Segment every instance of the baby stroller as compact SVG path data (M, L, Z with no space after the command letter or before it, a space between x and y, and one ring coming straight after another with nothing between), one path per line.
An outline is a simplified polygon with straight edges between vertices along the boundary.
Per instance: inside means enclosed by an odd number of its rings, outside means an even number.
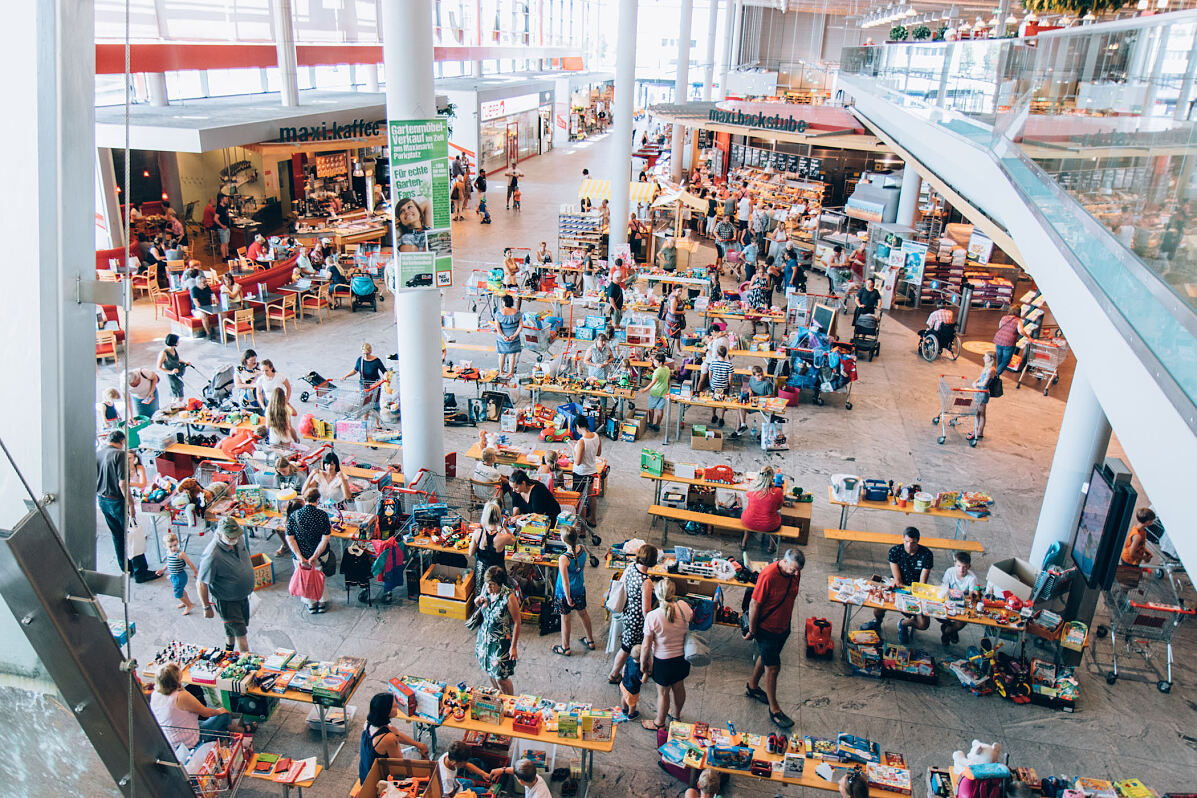
M208 406L214 408L233 405L231 397L234 384L234 365L227 365L217 369L202 390L203 399Z
M377 311L378 290L374 281L370 276L363 274L357 274L352 277L350 282L351 304L351 312L355 312L360 307L369 306L372 310Z
M853 327L853 343L857 356L867 353L870 363L880 350L879 333L879 316L861 313L857 318Z

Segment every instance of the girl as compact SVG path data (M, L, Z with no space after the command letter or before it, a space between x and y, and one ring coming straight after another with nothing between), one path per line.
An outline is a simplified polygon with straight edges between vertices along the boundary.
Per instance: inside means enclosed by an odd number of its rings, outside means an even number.
M104 429L112 428L121 421L121 416L117 404L120 400L121 396L118 390L114 388L108 388L102 394L102 399L99 408Z
M979 396L977 413L975 417L974 430L972 434L965 437L973 443L980 441L983 437L987 414L986 412L989 399L989 386L996 373L994 353L988 353L984 354L983 369L973 387L983 391Z
M269 431L269 441L270 445L291 448L301 444L301 440L299 435L291 424L284 391L282 387L275 387L267 409L267 416Z
M741 515L741 521L745 527L740 549L746 549L752 532L762 533L762 545L764 545L764 536L778 531L783 523L779 511L783 496L782 487L775 484L773 467L764 466L749 485L745 495L745 505Z
M173 588L173 595L179 602L177 608L183 609L182 615L189 615L194 605L187 593L186 588L188 581L187 568L191 569L193 578L198 576L198 571L195 565L188 555L181 550L178 536L174 533L169 533L165 537L168 549L163 568L158 569L157 573L160 577L165 571Z
M521 328L522 324L522 315L519 302L509 294L504 294L502 298L502 306L494 321L496 333L496 350L500 355L500 375L507 377L513 376L519 354L522 350Z
M643 718L641 725L646 729L656 731L665 727L672 697L674 717L680 718L686 695L684 681L690 671L690 665L684 655L684 641L693 612L688 603L677 600L675 583L668 578L656 582L653 592L659 606L646 615L640 663L644 676L652 678L657 685L657 713L654 719Z
M289 379L277 372L271 360L266 359L261 362L261 373L256 382L256 393L259 404L265 409L274 396L276 389L281 388L284 393L285 405L290 413L294 415L296 411L290 406L291 386Z
M413 747L420 751L421 756L427 758L429 746L414 739L392 727L391 722L399 714L394 695L388 692L379 692L374 695L370 702L366 721L360 741L359 782L364 783L375 760L379 758L403 758L403 746Z
M547 486L552 490L561 487L564 483L563 471L559 463L559 456L558 452L554 450L550 450L545 454L544 459L537 472L538 476L548 476Z
M590 617L586 608L586 595L584 571L587 561L587 551L579 542L579 536L576 528L571 527L562 536L567 552L558 557L558 575L554 597L561 620L561 644L554 646L552 652L564 656L570 656L571 614L576 611L582 622L587 634L579 640L584 646L593 651L595 647Z
M400 199L395 211L396 226L399 237L399 252L427 251L427 230L426 215L425 211L415 199L408 197Z
M252 349L246 349L242 356L241 361L235 371L234 380L237 401L246 409L262 409L256 400L255 391L255 384L261 374L261 369L258 363L256 352Z

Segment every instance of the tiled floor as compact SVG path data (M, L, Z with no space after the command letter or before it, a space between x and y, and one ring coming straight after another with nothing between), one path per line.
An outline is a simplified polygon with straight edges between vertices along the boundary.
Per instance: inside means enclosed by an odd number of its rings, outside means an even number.
M822 540L817 530L837 523L839 515L822 500L830 473L847 472L933 486L988 489L998 498L994 519L969 531L989 552L974 561L982 574L995 559L1028 553L1066 392L1062 384L1047 397L1025 389L993 402L985 442L974 451L958 435L939 447L930 420L937 412L936 378L943 371L972 375L980 370L975 360L927 365L913 354L914 334L906 323L883 322L883 355L861 365L850 412L833 396L823 408L805 404L791 411L791 452L764 455L747 442L731 443L722 460L744 469L768 461L817 496L796 631L809 615L828 616L839 631L840 614L826 599L822 586L834 566L835 547ZM887 749L905 751L920 783L926 766L945 764L974 738L1002 741L1015 764L1033 766L1040 772L1143 778L1162 791L1197 784L1197 677L1191 655L1194 633L1181 634L1173 692L1162 696L1153 685L1123 681L1109 688L1085 657L1079 713L1070 715L973 696L944 677L938 687L853 678L840 662L807 662L797 638L785 650L780 690L782 705L803 732L826 736L842 731L868 735ZM374 609L345 605L344 593L330 588L332 609L312 617L284 590L292 566L276 563L276 586L261 593L263 605L251 624L250 645L260 652L288 646L320 658L349 654L368 657L369 672L354 701L363 715L370 696L395 675L414 673L456 682L482 683L470 636L461 623L418 614L413 603ZM543 239L556 251L556 215L562 203L572 203L583 166L602 175L612 140L607 135L523 163L523 211L516 215L499 207L503 188L497 181L490 194L494 225L459 222L454 232L459 282L471 268L498 263L504 245L534 248ZM256 350L294 380L311 369L333 376L349 370L363 340L384 356L397 348L390 301L375 314L338 311L323 326L305 322L298 334L259 333ZM691 675L683 718L769 732L766 708L743 696L750 647L726 628L709 633L715 662ZM610 706L618 701L616 689L605 684L610 655L575 648L569 660L550 653L557 636L541 639L526 634L515 679L516 690ZM604 453L614 466L599 520L605 543L636 536L660 542L660 529L647 526L651 486L637 475L640 448L660 444L652 437L634 444L606 442ZM636 726L621 726L613 755L597 757L594 796L677 796L681 787L657 770L652 735ZM213 644L222 638L218 622L176 615L165 581L134 587L131 612L138 625L135 654L143 659L172 637ZM320 740L303 723L308 708L285 706L258 734L257 748L297 757L316 754ZM142 304L135 311L129 351L133 366L150 366L166 330ZM345 796L355 778L358 724L352 729L346 751L307 795ZM204 376L236 357L236 349L190 340L181 349ZM843 573L865 575L886 569L882 548L854 547ZM749 778L735 778L728 796L799 795L797 788L776 790ZM905 520L861 513L853 526L898 532ZM675 443L665 449L667 458L712 463L719 458ZM472 429L446 429L446 445L462 453L477 435ZM450 358L488 364L495 355L450 349ZM590 602L597 607L604 575L589 573ZM117 371L108 365L99 369L98 387L115 384ZM276 792L247 783L241 796L270 796ZM951 535L951 527L925 522L923 533ZM459 288L446 296L446 308L464 307ZM920 638L938 657L941 651L931 631ZM491 343L487 335L458 334L463 342ZM732 539L691 541L730 550ZM188 394L198 394L203 379L190 375ZM99 547L112 566L106 531ZM605 639L606 623L600 620L595 633ZM1104 664L1110 655L1107 641L1100 647ZM936 574L949 563L941 553ZM473 395L459 384L448 389Z

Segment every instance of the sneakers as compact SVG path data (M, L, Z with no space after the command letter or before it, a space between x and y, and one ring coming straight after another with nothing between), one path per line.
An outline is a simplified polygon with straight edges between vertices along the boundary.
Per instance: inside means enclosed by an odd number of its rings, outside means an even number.
M861 630L879 632L880 630L880 623L875 619L862 624L860 627Z

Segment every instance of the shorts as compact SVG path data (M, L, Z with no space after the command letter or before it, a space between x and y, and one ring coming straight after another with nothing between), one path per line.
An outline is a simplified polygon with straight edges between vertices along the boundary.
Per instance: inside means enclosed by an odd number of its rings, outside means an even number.
M242 637L247 634L249 611L248 597L244 599L227 601L219 599L215 600L216 610L223 622L226 636L230 638Z
M788 639L790 632L780 633L769 632L764 630L758 630L755 639L756 646L761 663L764 667L780 667L780 654Z
M186 571L180 571L182 572L169 574L169 579L173 589L173 597L176 599L182 599L185 594L186 587L188 583L188 576Z
M639 698L639 693L631 693L621 681L619 686L623 703L628 707L629 714L635 712Z
M665 408L666 402L666 396L653 396L650 394L648 398L648 402L647 406L649 410L661 410Z
M661 659L654 656L653 663L653 671L651 677L659 686L668 687L683 681L689 675L691 667L683 655L667 659Z
M576 596L573 605L567 604L563 598L555 598L556 611L560 616L565 616L575 611L583 611L587 609L587 604L585 594L580 596Z
M218 231L219 242L223 244L229 244L231 237L231 228L220 228Z
M724 258L726 253L723 244L716 242L715 246L717 254L717 257L721 259Z

